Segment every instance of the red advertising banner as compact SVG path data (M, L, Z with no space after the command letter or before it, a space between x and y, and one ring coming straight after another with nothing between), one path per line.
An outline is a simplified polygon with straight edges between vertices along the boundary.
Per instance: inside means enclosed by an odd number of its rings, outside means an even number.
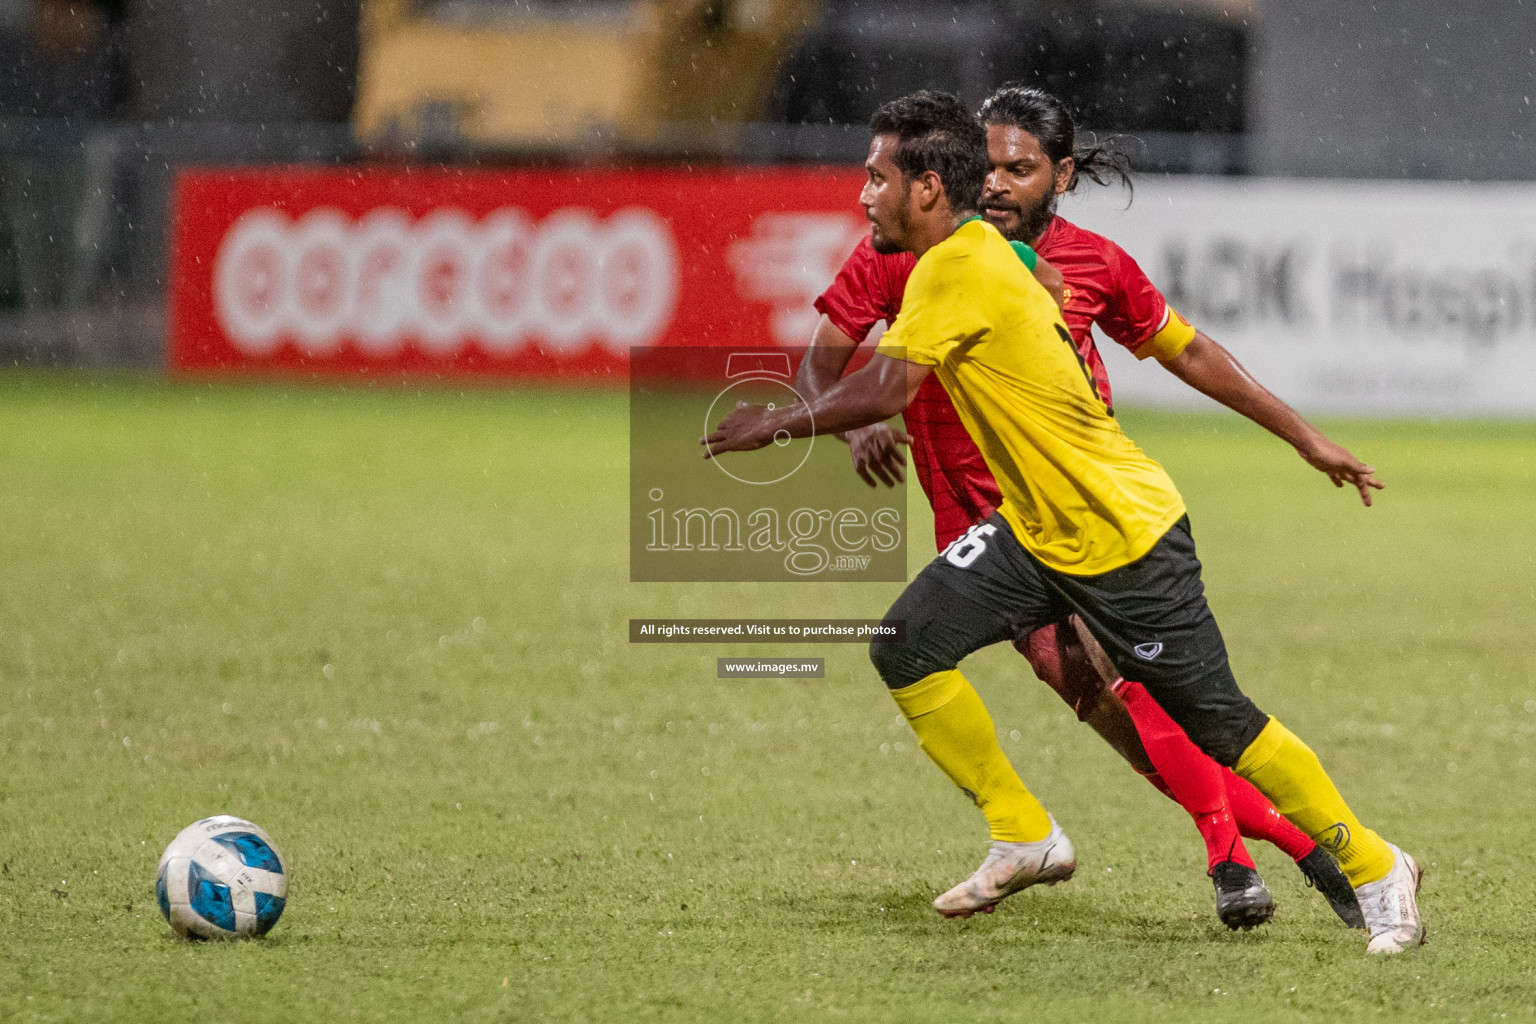
M170 367L177 372L262 371L275 373L624 377L631 347L661 345L805 345L818 318L811 305L868 227L857 202L863 172L844 167L816 169L718 169L691 171L420 171L300 168L190 171L179 177L173 224Z

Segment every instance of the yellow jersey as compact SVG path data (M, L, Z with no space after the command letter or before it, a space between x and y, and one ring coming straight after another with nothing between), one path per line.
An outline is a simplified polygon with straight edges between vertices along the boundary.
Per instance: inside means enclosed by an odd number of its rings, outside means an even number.
M1049 293L1038 283L997 229L978 218L963 223L951 236L922 255L907 282L899 318L878 344L879 353L933 367L999 485L1003 500L999 510L1022 545L1049 568L1072 575L1098 575L1142 558L1185 512L1183 500L1163 468L1131 442L1102 402Z

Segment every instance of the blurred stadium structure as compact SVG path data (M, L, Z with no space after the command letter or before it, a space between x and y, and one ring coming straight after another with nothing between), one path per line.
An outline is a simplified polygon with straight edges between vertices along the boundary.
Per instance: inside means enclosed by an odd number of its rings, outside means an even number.
M974 104L1004 80L1034 81L1069 98L1089 130L1134 134L1136 166L1150 173L1462 180L1536 179L1536 18L1529 0L1471 0L1452 11L1433 3L1341 4L1325 0L891 0L131 0L0 0L0 358L42 364L161 366L165 355L169 209L175 177L184 167L289 165L522 167L856 163L864 156L866 116L882 100L924 85L952 89Z

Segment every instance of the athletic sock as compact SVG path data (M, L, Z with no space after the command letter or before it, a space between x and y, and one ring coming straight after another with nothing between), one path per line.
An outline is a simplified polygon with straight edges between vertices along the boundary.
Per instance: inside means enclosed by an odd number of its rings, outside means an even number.
M1267 841L1278 848L1294 861L1302 860L1316 849L1317 844L1297 827L1280 814L1273 804L1249 782L1226 769L1222 769L1228 804L1241 834L1246 838Z
M1359 822L1311 749L1272 716L1266 726L1242 754L1233 769L1235 773L1253 783L1293 824L1336 856L1352 887L1383 879L1393 867L1394 854L1386 842Z
M988 822L992 839L1013 842L1032 842L1045 838L1051 831L1051 821L1045 809L1024 785L998 744L993 721L976 691L957 669L935 673L909 686L890 691L930 759L977 804Z
M1116 684L1116 691L1127 707L1149 757L1157 769L1159 788L1174 799L1192 816L1206 844L1209 870L1221 862L1230 860L1250 868L1254 867L1227 801L1227 790L1222 778L1222 769L1199 749L1156 702L1141 684L1122 680Z

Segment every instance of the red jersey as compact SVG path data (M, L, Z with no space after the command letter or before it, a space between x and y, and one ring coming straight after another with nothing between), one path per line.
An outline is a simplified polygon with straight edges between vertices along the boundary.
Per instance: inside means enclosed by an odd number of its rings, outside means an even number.
M1038 255L1058 268L1065 278L1065 322L1107 405L1113 406L1106 369L1092 337L1092 324L1142 359L1150 354L1169 359L1191 341L1194 331L1178 316L1130 256L1112 241L1075 225L1055 216L1034 248ZM941 549L970 526L987 518L1000 504L1001 494L984 460L935 375L928 376L904 414L915 472L934 510L937 546ZM833 283L815 302L815 308L852 339L863 342L877 322L893 323L899 313L904 287L917 259L912 253L881 254L874 251L867 235L844 263Z

